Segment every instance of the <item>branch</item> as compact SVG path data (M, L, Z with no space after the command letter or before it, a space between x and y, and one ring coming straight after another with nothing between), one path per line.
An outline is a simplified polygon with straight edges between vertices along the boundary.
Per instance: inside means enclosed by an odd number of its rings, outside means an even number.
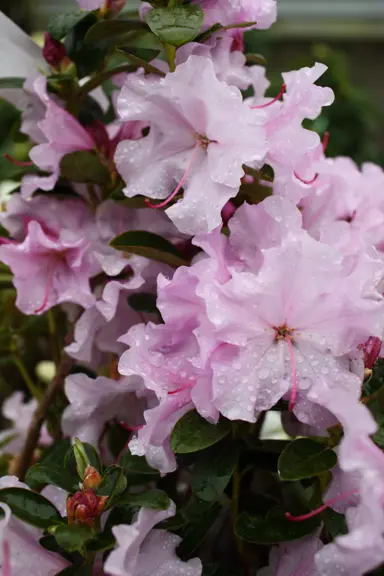
M46 419L50 407L57 395L64 388L64 381L72 366L73 362L67 355L63 354L55 376L47 388L33 416L32 421L29 427L23 449L17 459L14 470L14 474L23 482L26 474L32 462L34 452L39 441L42 426Z

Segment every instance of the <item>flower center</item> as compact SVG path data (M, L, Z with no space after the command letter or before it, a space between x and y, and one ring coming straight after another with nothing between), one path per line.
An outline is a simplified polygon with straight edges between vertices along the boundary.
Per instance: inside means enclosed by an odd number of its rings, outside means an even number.
M275 331L275 339L278 340L284 339L287 340L288 338L291 339L293 331L294 330L290 328L284 323L282 326L278 327L272 327Z
M206 151L209 145L212 141L205 135L202 135L198 133L194 133L194 137L197 144L205 151Z

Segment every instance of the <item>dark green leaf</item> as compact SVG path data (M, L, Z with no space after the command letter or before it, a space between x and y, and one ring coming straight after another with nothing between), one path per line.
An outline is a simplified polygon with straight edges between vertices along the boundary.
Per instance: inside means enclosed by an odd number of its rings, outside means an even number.
M75 492L78 488L78 478L71 476L62 466L58 466L51 464L40 464L40 463L31 467L28 471L26 477L26 482L31 489L36 490L41 489L44 485L51 484L59 487L71 493Z
M76 24L85 17L84 11L76 11L64 14L60 14L56 16L51 19L48 25L48 31L53 38L57 40L60 40L65 37Z
M235 534L241 539L250 542L260 544L276 544L280 542L286 542L299 539L311 533L318 527L321 522L321 518L317 516L305 521L295 522L288 520L285 516L285 511L279 507L275 507L270 511L265 520L261 517L251 517L248 513L244 512L237 518L235 526Z
M217 425L211 424L204 419L195 411L191 411L186 414L176 423L171 436L171 447L176 454L184 454L196 452L204 449L218 442L230 432L231 426L228 421L221 419Z
M4 78L0 78L0 89L22 89L25 82L25 78L17 77L2 77Z
M134 32L148 30L147 26L139 20L129 19L120 19L104 20L96 23L88 30L85 36L85 44L91 44L101 42L106 42L111 46L116 46L124 43L129 36Z
M109 514L105 525L103 534L100 536L107 537L108 535L113 537L111 530L113 526L121 524L131 524L133 519L134 514L134 510L128 506L122 506L118 505L113 507Z
M124 233L114 238L109 244L118 250L138 255L154 260L166 263L172 266L186 265L187 263L174 245L159 235L146 231L135 230Z
M59 546L69 552L73 552L77 551L82 552L87 541L91 539L93 535L91 527L84 524L71 524L69 525L62 525L56 526L49 531L55 538Z
M130 46L124 45L119 48L125 54L130 54L137 57L149 62L157 57L160 53L159 49L146 48L142 48L135 46Z
M43 464L48 466L52 465L59 466L64 466L65 459L68 451L71 447L71 443L70 439L64 439L54 443L49 447L45 449L40 460L39 464Z
M84 442L82 443L84 447L89 461L91 466L92 466L102 474L103 468L100 458L96 450L93 446L89 444ZM71 446L68 451L64 459L64 467L69 471L71 475L75 476L77 473L76 466L76 462L72 446Z
M283 451L280 456L278 464L279 475L282 480L298 480L311 477L316 476L333 468L337 462L337 457L334 451L321 444L309 439L302 438L291 442Z
M135 66L142 67L149 74L154 74L165 78L166 74L156 67L154 66L144 59L137 55L129 48L122 47L117 50L119 54L123 55L128 58L132 64L137 65Z
M108 169L102 164L95 154L89 151L77 151L72 153L65 155L60 162L60 171L62 177L75 182L102 184L108 184L110 177Z
M193 40L198 36L204 20L204 12L198 5L190 5L160 8L156 8L149 11L146 16L146 20L153 33L166 43L176 46L181 46Z
M375 419L378 425L378 431L371 437L374 441L380 448L384 449L384 386L382 386L368 401L367 405Z
M128 298L128 304L137 312L151 313L158 314L159 312L156 305L157 299L155 294L147 293L132 293Z
M123 472L123 468L119 466L112 466L105 471L102 481L100 485L97 490L97 494L100 496L108 496L109 499L107 504L108 508L116 498L126 489L127 485L127 481L125 477Z
M334 538L338 536L348 534L348 528L345 517L343 514L338 513L331 508L328 508L323 512L322 517L324 521L325 527L328 533Z
M177 554L182 560L186 560L192 557L199 546L204 540L206 535L218 517L221 510L221 505L216 504L210 508L204 516L199 519L196 523L192 523L188 525L184 533L182 542L180 544L177 549Z
M59 546L54 536L49 534L44 536L40 538L39 543L42 547L51 552L53 552L62 556L70 562L74 562L79 559L79 553L72 553L68 552Z
M6 503L11 509L14 515L26 522L34 526L42 529L46 529L53 524L62 520L60 513L50 501L39 494L22 488L5 488L0 490L0 501Z
M248 28L253 26L257 23L254 21L245 22L224 26L219 23L216 23L207 30L198 36L195 41L201 43L205 42L214 34L220 30L225 30L238 28L242 29L243 28Z
M103 533L99 534L94 538L87 543L87 550L94 552L99 552L108 550L114 548L115 544L115 539L112 533Z
M193 491L200 500L211 502L220 499L224 491L232 476L238 457L238 450L236 445L231 441L224 440L203 453L198 458L193 468L191 482Z
M161 510L165 510L169 508L170 504L170 500L167 494L161 490L155 489L150 491L131 494L124 494L119 501L119 505L121 504L138 507L144 507L156 509Z
M158 471L149 466L144 456L142 457L132 455L128 448L127 450L120 459L119 463L122 467L127 475L132 474L154 475L158 475L160 473Z
M97 16L93 13L88 13L78 22L74 26L69 32L65 40L65 46L69 57L75 64L77 68L78 76L82 78L98 70L103 64L108 52L108 47L102 42L90 45L85 43L85 37L89 29L98 21Z

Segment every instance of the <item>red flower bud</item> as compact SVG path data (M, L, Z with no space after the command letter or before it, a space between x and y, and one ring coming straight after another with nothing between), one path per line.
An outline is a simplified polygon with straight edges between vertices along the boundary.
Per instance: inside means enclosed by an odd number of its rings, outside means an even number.
M107 496L97 496L92 489L86 489L85 491L76 493L71 497L68 498L66 504L68 521L69 525L74 523L93 525L95 521L101 514L108 498Z
M48 64L55 68L59 68L61 63L67 58L66 50L64 44L56 40L47 32L46 32L44 36L44 42L43 55Z
M358 346L358 348L362 350L364 355L364 364L365 368L371 370L379 356L381 349L382 342L379 338L375 337L370 337L365 343Z
M83 488L86 489L94 489L98 488L102 480L102 476L100 474L95 468L91 466L87 466L86 470L85 471L83 482Z
M110 152L111 144L108 133L104 124L100 120L96 120L91 124L85 126L85 128L93 140L97 149L101 152L107 157L110 157Z

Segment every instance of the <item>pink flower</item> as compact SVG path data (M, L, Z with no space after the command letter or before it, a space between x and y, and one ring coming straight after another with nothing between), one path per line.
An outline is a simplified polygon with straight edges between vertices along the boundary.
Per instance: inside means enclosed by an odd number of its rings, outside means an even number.
M194 3L199 3L204 11L205 16L204 25L207 29L218 22L224 26L255 21L254 28L263 29L269 28L276 20L277 13L276 0L194 0Z
M119 96L118 107L121 118L126 121L141 120L151 125L149 135L137 141L124 141L118 145L115 157L116 167L127 183L124 193L130 197L140 194L158 199L165 198L179 179L179 184L163 206L174 197L180 188L184 185L184 198L167 210L169 216L181 231L191 234L212 230L221 223L220 211L229 199L236 195L243 175L242 164L249 162L262 162L266 149L263 130L259 125L259 115L255 115L243 101L240 91L219 81L216 77L212 60L201 56L190 56L186 62L178 66L175 72L160 80L133 75L129 76Z
M43 535L42 531L26 524L20 520L13 517L10 508L5 504L0 504L6 516L0 522L0 548L2 572L3 576L24 576L27 572L32 575L39 574L46 576L54 576L59 572L69 566L69 562L59 555L48 551L39 544L39 540ZM11 487L23 488L29 490L28 486L22 483L14 476L5 476L0 479L0 489Z
M275 175L273 188L275 194L286 196L296 203L311 191L311 183L316 175L317 163L322 158L322 147L319 136L315 132L302 128L303 119L315 119L320 113L323 106L329 106L334 101L334 95L332 89L317 86L313 83L327 70L325 65L317 63L311 68L303 68L297 71L288 72L283 74L284 83L286 91L281 102L266 101L261 99L261 90L256 91L256 99L248 101L252 105L259 109L254 111L265 114L264 126L266 131L268 144L268 153L265 161L273 167Z
M177 546L181 541L180 537L163 530L152 528L158 523L175 515L176 507L172 502L169 509L164 511L158 511L144 508L140 510L134 523L130 525L115 525L112 530L117 542L117 547L112 551L104 565L104 571L110 576L148 576L164 574L168 576L201 576L202 570L201 561L197 558L184 562L177 557L175 550Z
M38 122L38 126L45 139L30 151L30 157L33 163L43 171L50 172L49 176L26 175L23 180L21 191L24 198L29 198L37 189L48 190L53 189L59 176L60 161L65 155L75 151L95 149L95 143L89 134L74 117L52 99L41 87L41 81L38 77L35 83L35 90L46 108L44 119Z
M12 423L12 428L5 429L0 434L0 443L2 447L0 451L1 454L8 454L17 455L23 447L27 434L28 429L31 423L33 415L38 405L37 399L32 399L25 403L21 392L15 392L4 401L2 408L2 415ZM40 437L39 444L50 444L51 438L44 424ZM9 442L5 442L9 439Z
M317 535L312 535L291 543L281 544L277 547L272 548L270 555L270 561L269 566L258 571L257 576L321 576L315 567L315 553L323 548L323 544Z
M3 219L3 225L13 231L18 240L5 242L0 248L0 259L10 267L14 275L14 284L17 290L17 306L26 314L40 314L55 305L64 302L74 302L88 308L95 302L89 284L89 278L98 273L100 269L92 254L90 238L93 233L94 222L91 210L81 200L58 200L54 198L38 197L29 202L22 201L19 196L14 196L9 204L9 212Z

